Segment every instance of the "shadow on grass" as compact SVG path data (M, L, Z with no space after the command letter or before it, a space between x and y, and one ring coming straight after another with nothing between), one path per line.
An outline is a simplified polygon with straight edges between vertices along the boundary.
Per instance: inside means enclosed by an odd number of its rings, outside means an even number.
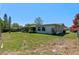
M29 33L32 34L42 34L47 35L58 36L63 36L68 34L70 33L66 33L54 34L49 34L45 33L47 34L41 33Z
M51 35L58 36L63 36L68 34L70 33L61 33L59 34L53 34Z

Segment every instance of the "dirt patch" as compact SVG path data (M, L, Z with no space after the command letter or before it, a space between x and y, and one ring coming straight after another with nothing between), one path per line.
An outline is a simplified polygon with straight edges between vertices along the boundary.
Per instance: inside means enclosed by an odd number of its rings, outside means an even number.
M40 47L35 47L34 49L30 50L26 49L23 51L13 51L15 52L9 51L5 51L2 53L0 54L7 55L79 55L79 41L77 40L71 40L65 39L67 40L59 40L51 42L47 43L49 44L43 45L38 46Z
M72 54L70 55L79 54L79 43L78 45L79 42L76 40L59 40L55 42L50 42L46 45L45 46L41 46L37 48L33 51L35 55L36 54L47 54L60 55L68 55Z

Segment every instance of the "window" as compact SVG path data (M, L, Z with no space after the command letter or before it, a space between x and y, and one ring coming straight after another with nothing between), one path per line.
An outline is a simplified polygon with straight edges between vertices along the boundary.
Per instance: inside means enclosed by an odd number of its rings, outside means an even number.
M38 31L40 31L40 27L38 27Z
M45 31L45 27L42 27L42 31Z

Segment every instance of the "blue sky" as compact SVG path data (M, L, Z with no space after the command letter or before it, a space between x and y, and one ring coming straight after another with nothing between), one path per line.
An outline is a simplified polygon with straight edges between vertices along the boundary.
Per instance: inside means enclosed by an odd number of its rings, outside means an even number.
M74 3L76 4L73 4L69 3L71 4L65 3L38 3L40 4L36 3L38 4L31 3L27 3L23 4L25 3L21 4L23 3L17 4L18 3L14 4L10 3L11 4L0 4L0 16L3 17L4 13L7 13L9 17L9 14L12 18L12 22L16 22L22 25L30 23L34 23L35 18L39 16L42 18L43 22L47 24L58 23L63 23L67 26L70 27L72 25L72 21L76 13L79 13L79 4Z

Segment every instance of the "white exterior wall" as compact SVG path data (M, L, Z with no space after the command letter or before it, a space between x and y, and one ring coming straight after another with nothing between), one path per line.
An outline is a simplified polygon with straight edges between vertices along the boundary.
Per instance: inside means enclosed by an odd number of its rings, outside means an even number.
M38 27L36 27L36 31L37 33L41 33L52 34L53 32L52 33L52 29L53 27L56 31L56 33L62 33L64 28L61 26L59 27L58 25L57 28L54 26L42 26L40 27L41 29L40 31L38 31ZM45 31L42 31L42 28L43 27L45 27Z
M57 34L60 33L62 33L64 29L65 28L61 26L57 26L59 27L55 28Z
M52 26L42 26L44 27L45 27L45 31L42 31L42 27L41 28L40 32L39 30L38 32L38 27L36 28L36 32L39 33L41 33L52 34L52 29L51 31Z

